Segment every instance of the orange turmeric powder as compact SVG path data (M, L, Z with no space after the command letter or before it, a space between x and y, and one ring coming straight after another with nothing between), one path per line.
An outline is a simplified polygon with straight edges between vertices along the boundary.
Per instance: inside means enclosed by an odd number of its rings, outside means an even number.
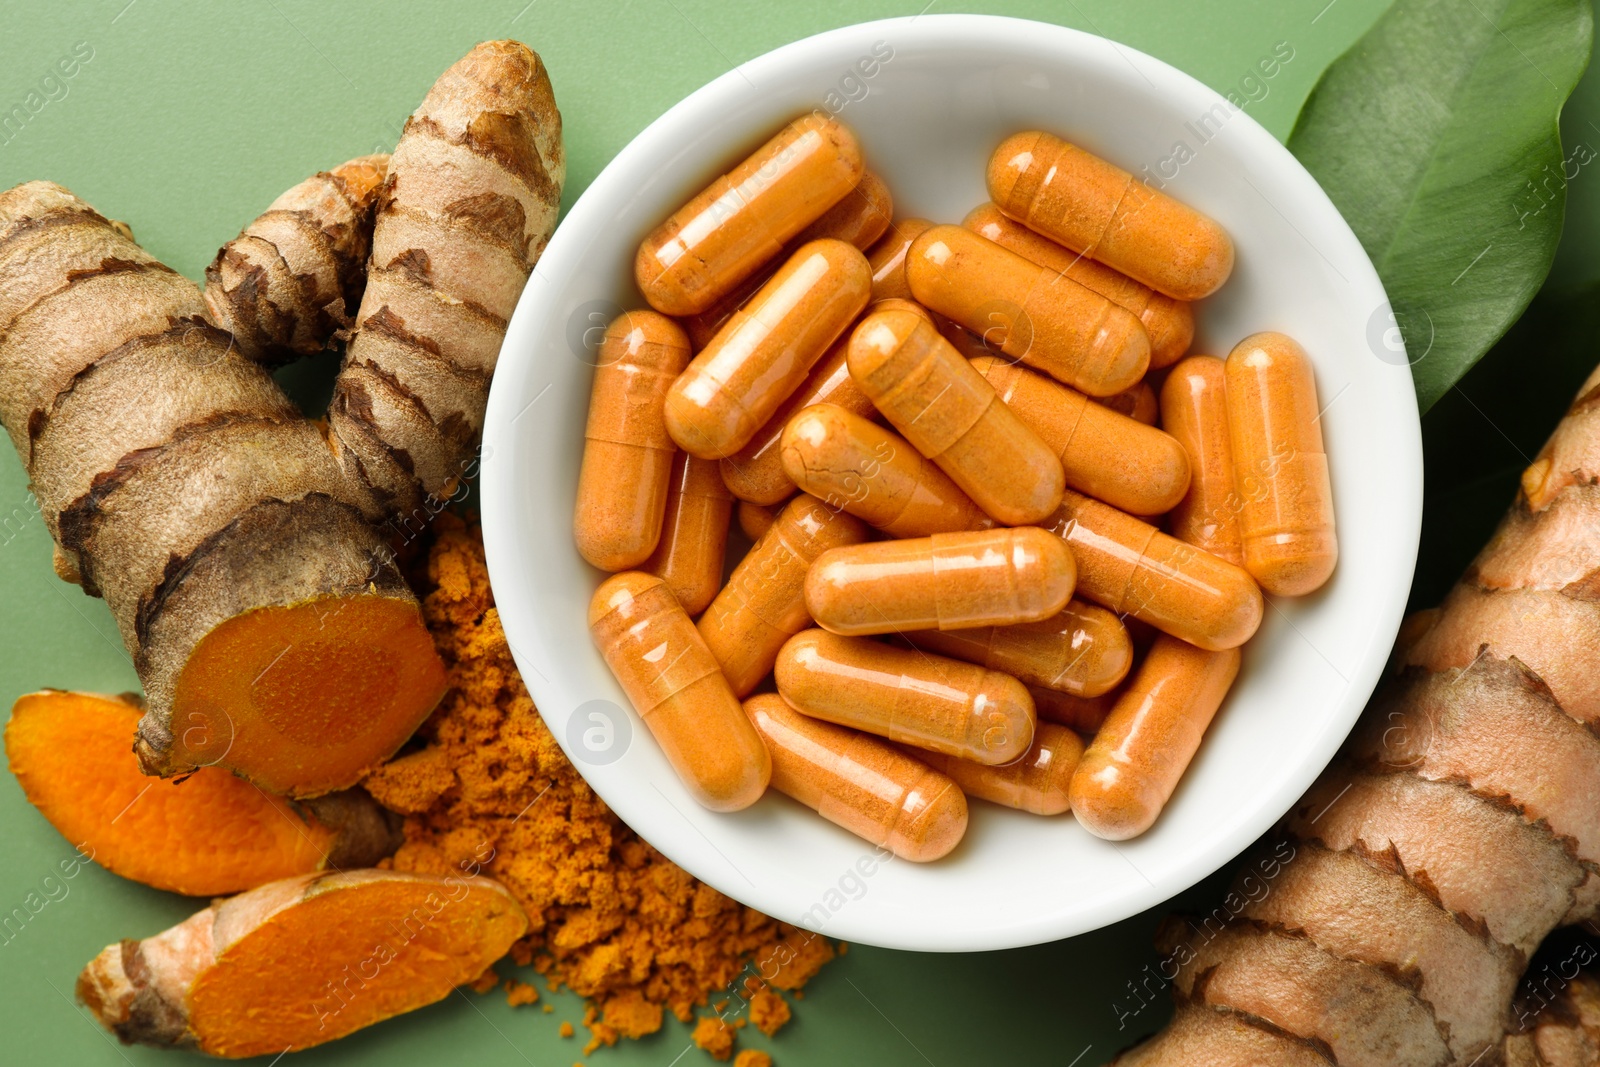
M728 1061L733 1054L736 1032L736 1028L728 1025L714 1014L700 1018L692 1034L693 1043L717 1061Z
M750 1021L761 1031L769 1036L773 1035L791 1018L791 1010L787 1001L769 989L761 988L755 991L750 1001Z
M742 906L675 866L621 822L573 769L533 705L513 663L490 590L479 530L445 513L426 561L424 615L447 666L449 693L418 735L427 746L395 759L367 778L366 787L379 802L405 816L405 843L390 861L395 870L484 874L502 882L530 915L529 934L511 948L515 962L533 966L553 988L567 987L590 1000L583 1022L592 1035L584 1052L659 1031L666 1010L687 1024L714 999L730 1002L718 1015L731 1024L759 996L757 1026L771 1034L787 1019L788 1007L771 989L795 991L835 954L831 941Z

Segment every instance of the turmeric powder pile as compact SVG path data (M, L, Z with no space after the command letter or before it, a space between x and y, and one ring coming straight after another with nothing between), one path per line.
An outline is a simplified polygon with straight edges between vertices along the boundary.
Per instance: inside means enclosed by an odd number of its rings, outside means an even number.
M675 866L620 821L571 766L537 711L515 668L490 590L480 531L452 514L437 519L438 534L426 557L424 616L448 668L449 693L417 736L426 746L398 757L366 779L366 787L381 804L405 816L405 843L391 860L395 869L415 872L484 874L500 880L527 909L531 930L510 952L517 964L531 965L555 988L565 986L591 1001L584 1022L592 1035L584 1052L659 1031L665 1009L685 1023L693 1021L697 1007L713 1006L696 1036L715 1059L729 1058L733 1033L749 1022L771 1035L789 1019L789 1005L773 990L796 990L836 953L828 940L744 907ZM519 983L507 983L513 1003L531 1001Z

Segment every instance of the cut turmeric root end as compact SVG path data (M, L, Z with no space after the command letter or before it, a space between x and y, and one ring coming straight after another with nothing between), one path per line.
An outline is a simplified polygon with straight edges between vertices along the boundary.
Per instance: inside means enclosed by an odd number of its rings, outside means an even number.
M5 729L5 747L11 768L29 801L84 855L114 873L159 889L199 896L233 893L292 875L318 871L329 865L368 866L399 845L394 824L371 798L358 791L299 805L277 798L218 768L204 768L179 784L144 776L130 747L142 710L133 698L43 690L19 698Z
M169 723L142 723L139 752L148 773L175 774L193 767L225 766L271 792L307 797L349 787L401 747L445 692L445 672L414 600L364 593L320 597L293 604L261 608L225 619L198 642L177 678Z
M373 870L288 878L218 903L153 938L109 945L82 971L76 995L104 1025L125 1042L187 1048L222 1057L276 1055L321 1044L371 1024L445 998L453 988L476 979L527 930L527 916L502 885L482 877L428 876Z

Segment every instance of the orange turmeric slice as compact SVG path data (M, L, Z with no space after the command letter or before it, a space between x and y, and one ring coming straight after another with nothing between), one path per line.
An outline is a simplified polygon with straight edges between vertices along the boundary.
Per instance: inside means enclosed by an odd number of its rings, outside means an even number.
M142 775L131 745L143 710L134 698L47 690L21 696L3 734L10 765L30 802L82 853L118 875L161 889L199 896L235 893L289 876L333 867L370 865L399 844L393 821L365 794L356 790L299 803L277 798L217 767L204 767L178 783Z
M79 1001L124 1042L186 1048L223 1057L275 1056L324 1043L376 1022L436 1002L483 973L528 928L526 913L499 883L480 877L417 875L374 869L286 878L216 904L147 940L112 943L87 965L76 983Z
M309 797L347 787L395 752L420 724L444 692L444 671L415 603L408 599L357 592L231 613L194 643L170 693L170 718L163 731L144 723L139 752L146 771L165 775L194 766L218 766L238 770L269 791ZM164 754L158 759L146 758L154 733L163 733Z

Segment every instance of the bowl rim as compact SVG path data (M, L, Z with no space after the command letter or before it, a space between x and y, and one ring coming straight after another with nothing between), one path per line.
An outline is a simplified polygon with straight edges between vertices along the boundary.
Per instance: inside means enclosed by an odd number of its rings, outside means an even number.
M526 568L517 540L515 463L495 460L513 448L513 406L527 394L533 353L543 333L561 329L555 318L562 286L550 280L573 254L566 251L606 219L592 218L615 193L610 187L643 160L672 157L672 130L722 99L759 91L762 75L868 35L917 34L916 45L959 45L977 39L1000 46L1026 39L1030 48L1059 46L1063 57L1106 46L1155 87L1210 106L1226 102L1223 95L1161 60L1109 39L1068 27L1005 16L940 13L882 19L831 29L781 46L738 65L699 88L649 123L601 170L561 220L510 321L487 408L483 436L481 496L482 531L491 582ZM979 929L878 929L852 921L846 908L826 936L892 948L925 951L975 951L1027 946L1091 931L1156 906L1221 868L1275 824L1329 764L1367 703L1382 672L1406 602L1402 595L1385 607L1364 637L1341 709L1324 727L1302 769L1256 805L1252 814L1173 871L1097 907L1079 906L1041 916L1004 915ZM1334 228L1333 237L1356 253L1350 261L1363 275L1352 283L1371 289L1384 308L1389 306L1380 278L1341 214L1305 168L1245 110L1229 119L1250 152L1276 156L1283 180L1299 183ZM722 893L786 922L800 926L801 915L773 889L730 875L731 861L695 826L702 840L672 849L650 842L673 862ZM1386 574L1409 591L1420 537L1422 482L1420 424L1412 392L1406 446L1395 459L1408 534L1387 559ZM540 712L575 769L587 779L584 761L570 752L563 725L540 697L552 685L511 635L532 630L532 597L497 602L514 659ZM625 795L591 782L597 794L629 825L655 798Z

